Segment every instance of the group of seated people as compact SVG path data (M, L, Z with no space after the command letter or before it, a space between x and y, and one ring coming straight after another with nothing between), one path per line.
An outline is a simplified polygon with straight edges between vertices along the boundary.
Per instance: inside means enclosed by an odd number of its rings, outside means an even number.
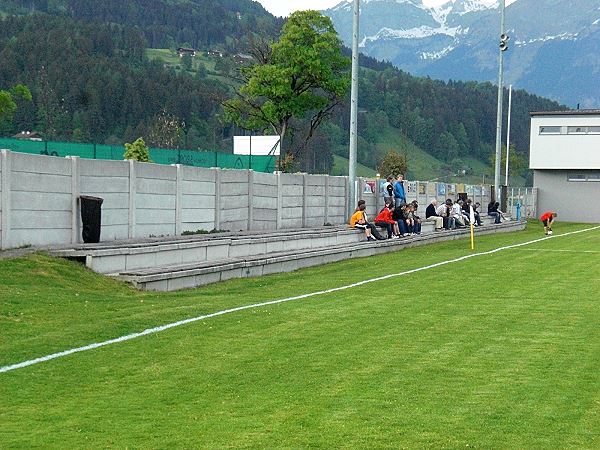
M403 203L396 207L393 202L387 202L383 208L375 218L373 222L369 221L366 212L366 205L364 200L360 200L356 209L350 220L350 227L364 230L368 241L391 239L397 239L415 234L421 234L422 219L416 213L418 206L418 202ZM456 200L448 199L440 205L437 200L433 199L426 209L424 220L434 222L435 231L449 230L471 226L471 208L473 213L473 226L483 226L479 210L480 202L473 203L471 199L464 200L460 199ZM499 210L499 202L492 201L488 206L488 215L495 218L495 223L500 223L502 219L508 220L503 212ZM387 237L382 236L378 228L386 229Z
M366 212L366 205L364 200L359 200L358 205L350 220L350 227L364 230L366 235L367 240L374 240L397 239L415 234L417 235L421 234L421 218L416 213L418 206L418 202L405 203L395 207L393 202L387 202L383 208L375 218L374 222L369 222ZM387 237L382 236L379 232L378 228L385 228L387 232Z

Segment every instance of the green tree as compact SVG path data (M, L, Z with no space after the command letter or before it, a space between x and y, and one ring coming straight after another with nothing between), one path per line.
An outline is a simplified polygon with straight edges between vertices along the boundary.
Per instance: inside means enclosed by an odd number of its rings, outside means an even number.
M389 150L380 163L378 167L378 172L384 177L391 176L395 177L400 174L405 174L408 169L408 160L406 154L400 154L393 150Z
M268 130L282 137L283 142L290 130L293 118L307 119L308 127L298 148L289 150L292 155L302 150L313 136L315 131L345 97L349 87L348 65L350 60L342 54L342 45L330 19L316 11L299 11L292 14L284 26L280 40L270 45L267 52L261 52L260 63L241 69L245 84L237 91L237 97L224 103L227 120L245 129L260 131L264 132Z
M143 162L151 162L148 148L145 144L144 140L141 137L132 143L125 143L125 147L124 160L133 160Z
M185 124L175 116L166 112L164 109L156 116L155 116L150 126L149 134L150 144L153 146L170 149L178 148L182 137Z
M193 64L193 60L191 55L186 53L182 56L181 60L183 69L187 71L191 71L192 69Z
M12 127L13 119L19 103L26 101L29 102L32 100L32 96L28 88L22 84L18 84L9 90L0 90L0 130L10 130Z

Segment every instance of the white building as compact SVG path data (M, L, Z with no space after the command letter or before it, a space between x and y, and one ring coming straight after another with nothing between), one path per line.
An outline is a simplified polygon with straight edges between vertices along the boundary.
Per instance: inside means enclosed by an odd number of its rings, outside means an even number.
M578 110L574 111L531 112L530 168L534 170L534 187L538 189L538 200L537 209L540 214L549 210L557 212L560 220L565 221L596 223L600 222L600 110Z

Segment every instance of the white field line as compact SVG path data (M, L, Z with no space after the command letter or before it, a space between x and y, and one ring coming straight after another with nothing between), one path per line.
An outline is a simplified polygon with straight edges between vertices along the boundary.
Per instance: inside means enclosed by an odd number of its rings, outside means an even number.
M521 251L540 252L550 252L571 253L576 253L580 254L582 253L595 254L600 253L600 251L590 250L583 250L561 249L548 249L534 248L528 249L523 248L519 249L516 249Z
M402 272L369 279L343 286L282 299L263 302L233 308L175 322L101 342L75 348L6 366L0 367L0 373L4 373L77 353L131 340L148 335L154 334L191 323L240 311L289 302L341 291L373 283L419 272L466 260L474 257L488 255L507 250L517 248L551 239L597 230L600 226L590 228L558 235L554 235L518 244L497 248L493 250L466 255L461 257Z

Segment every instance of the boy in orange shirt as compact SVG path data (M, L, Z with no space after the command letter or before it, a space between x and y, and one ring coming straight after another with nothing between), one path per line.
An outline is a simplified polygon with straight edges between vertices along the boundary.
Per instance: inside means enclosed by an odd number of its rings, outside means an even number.
M543 214L540 218L544 226L545 235L551 235L553 234L552 229L552 225L554 221L557 216L557 212L548 211Z

